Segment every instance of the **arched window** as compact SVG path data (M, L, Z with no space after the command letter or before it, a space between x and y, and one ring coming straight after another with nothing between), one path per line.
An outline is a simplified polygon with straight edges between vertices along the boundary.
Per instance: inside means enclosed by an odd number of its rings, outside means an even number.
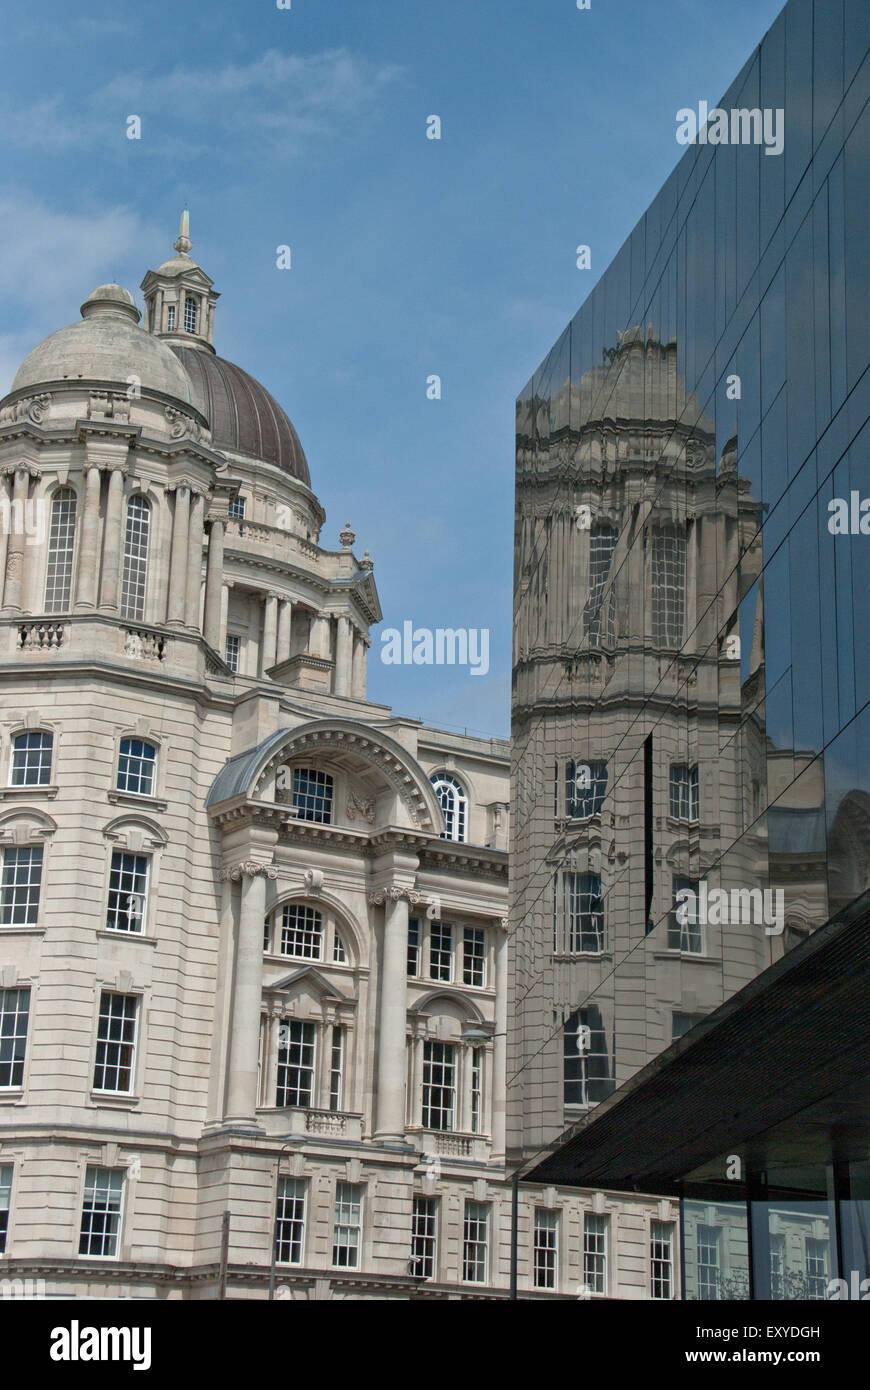
M140 738L123 738L120 743L117 780L116 785L118 790L131 793L150 796L154 794L157 750L154 745Z
M445 830L440 837L457 842L465 842L467 838L467 816L468 800L465 790L457 779L448 773L436 773L430 779L439 801L445 823Z
M58 612L67 610L70 606L75 540L77 498L72 488L61 488L55 493L52 501L45 592L45 612Z
M191 296L185 297L184 312L184 328L186 332L193 333L197 333L197 307L195 299Z
M128 500L123 559L121 616L140 622L144 617L147 567L150 526L150 506L146 499L138 494Z
M340 933L336 930L334 934L333 943L333 962L338 963L345 964L348 960L347 952L344 941Z

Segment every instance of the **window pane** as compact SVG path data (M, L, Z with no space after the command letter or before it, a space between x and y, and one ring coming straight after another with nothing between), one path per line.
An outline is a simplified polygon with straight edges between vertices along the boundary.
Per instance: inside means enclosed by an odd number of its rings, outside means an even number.
M75 540L77 499L72 489L61 489L55 495L52 502L45 594L45 612L66 611L70 605Z
M143 795L153 795L155 788L155 775L157 751L155 746L141 739L125 738L120 742L117 782L117 790Z
M13 748L11 772L11 785L49 785L51 778L53 735L42 731L33 731L16 736L13 742Z
M96 1059L93 1084L94 1090L128 1093L132 1091L138 1006L138 996L103 991L101 995L100 1012L98 1023Z
M414 1198L412 1220L412 1239L411 1272L415 1277L431 1279L435 1273L437 1222L437 1199L419 1196Z
M423 1126L428 1129L446 1131L454 1129L455 1092L456 1080L455 1047L446 1043L425 1041L423 1053Z
M452 980L452 925L433 920L430 929L430 979L445 982Z
M0 990L0 1088L20 1088L23 1084L30 1001L30 988Z
M128 502L125 533L122 578L121 616L140 622L144 616L147 565L150 522L150 508L145 499L139 496L132 496Z
M465 1282L485 1283L487 1278L488 1232L489 1209L487 1205L472 1201L466 1201L464 1214L463 1265L463 1278Z
M284 1178L279 1182L276 1215L276 1255L278 1263L301 1264L303 1259L305 1219L306 1183L302 1179Z
M463 982L467 985L479 987L483 987L485 983L486 941L486 931L481 928L465 928L463 934Z
M296 1020L282 1020L279 1029L278 1071L276 1105L280 1107L310 1107L313 1101L315 1070L315 1027L313 1023Z
M117 1255L124 1172L88 1166L83 1202L79 1249L79 1254L92 1256L111 1257Z
M280 951L283 955L297 958L318 960L322 959L323 933L323 921L320 912L306 905L300 904L286 904L282 910Z
M343 1182L338 1182L336 1186L336 1198L332 1264L337 1267L358 1268L360 1258L362 1210L362 1186Z
M3 856L2 884L0 884L0 925L31 925L37 923L43 861L43 847L10 848L5 850Z
M321 824L331 824L333 799L333 779L330 775L315 769L297 769L293 770L292 806L298 818Z
M112 855L110 871L106 926L107 930L113 930L140 933L144 930L147 897L149 857L116 850Z
M533 1272L534 1286L538 1288L556 1289L558 1221L558 1212L536 1208L535 1217L533 1263Z

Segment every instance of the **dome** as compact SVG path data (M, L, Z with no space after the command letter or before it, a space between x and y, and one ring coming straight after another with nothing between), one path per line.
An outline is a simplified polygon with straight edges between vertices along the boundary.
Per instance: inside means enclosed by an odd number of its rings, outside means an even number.
M281 407L263 386L239 367L217 356L210 350L173 343L171 349L193 385L193 403L209 422L214 446L273 463L284 471L310 487L309 469L299 438L291 422Z
M96 288L81 307L82 321L59 329L41 342L26 357L12 383L11 392L65 380L85 380L119 384L126 388L130 376L137 377L143 389L159 392L187 404L195 403L191 383L181 363L169 347L138 326L139 312L130 293L118 285L108 284Z

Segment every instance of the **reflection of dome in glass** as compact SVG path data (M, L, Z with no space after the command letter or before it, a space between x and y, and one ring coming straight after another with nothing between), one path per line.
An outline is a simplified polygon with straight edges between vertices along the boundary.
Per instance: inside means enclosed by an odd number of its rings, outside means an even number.
M129 292L117 285L109 284L96 288L81 307L82 321L57 330L36 346L27 356L18 371L11 387L12 392L39 385L78 380L117 384L126 391L129 377L136 376L143 390L158 392L185 403L193 403L192 387L184 368L170 348L138 326L139 313Z
M171 349L183 366L194 390L194 404L209 421L214 446L273 463L309 487L310 479L306 458L293 425L281 407L263 386L242 369L209 351L183 345L175 341Z

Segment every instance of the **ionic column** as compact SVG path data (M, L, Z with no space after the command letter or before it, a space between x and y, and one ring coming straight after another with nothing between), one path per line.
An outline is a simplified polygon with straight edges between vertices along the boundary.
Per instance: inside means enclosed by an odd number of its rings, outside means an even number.
M113 610L118 609L121 573L121 548L124 478L125 470L121 468L112 468L109 474L108 492L104 533L100 593L100 608Z
M172 534L168 600L167 609L167 622L171 624L183 625L185 617L185 602L186 574L189 543L190 487L184 483L175 488L175 504Z
M279 600L277 636L277 646L276 659L279 664L289 659L291 647L292 611L292 602L288 599Z
M363 633L357 633L354 640L352 675L352 694L355 699L365 700L367 685L367 652L369 640Z
M189 531L189 548L187 560L185 599L185 624L189 627L199 630L200 599L204 526L204 497L200 494L194 492L190 506Z
M407 942L408 938L408 901L412 891L398 886L371 894L369 901L374 905L384 904L385 913L383 961L379 1008L378 1067L377 1105L375 1137L382 1140L397 1142L404 1140L405 1126Z
M261 676L266 674L267 670L275 664L276 658L277 626L277 611L278 603L277 596L270 594L265 597L260 672Z
M97 589L99 508L101 484L100 469L92 464L86 467L85 505L82 525L77 587L76 608L91 608L95 606ZM7 603L9 602L7 576ZM18 484L18 476L16 472L16 489Z
M263 925L266 912L266 879L277 877L277 871L267 865L254 862L244 862L225 874L241 881L241 904L235 961L230 1050L225 1111L225 1119L228 1124L256 1125L257 1093L263 962Z
M223 656L224 650L222 642L222 596L224 520L215 518L210 525L207 561L204 624L204 633L206 642Z
M336 654L335 665L334 694L347 697L350 693L352 654L352 628L348 617L341 615L337 620Z
M493 1041L492 1083L489 1096L490 1106L491 1160L504 1159L506 1150L507 1023L508 1019L507 990L508 919L504 917L495 927L497 934L495 953L495 1027ZM482 1131L486 1131L485 1112L482 1118Z

